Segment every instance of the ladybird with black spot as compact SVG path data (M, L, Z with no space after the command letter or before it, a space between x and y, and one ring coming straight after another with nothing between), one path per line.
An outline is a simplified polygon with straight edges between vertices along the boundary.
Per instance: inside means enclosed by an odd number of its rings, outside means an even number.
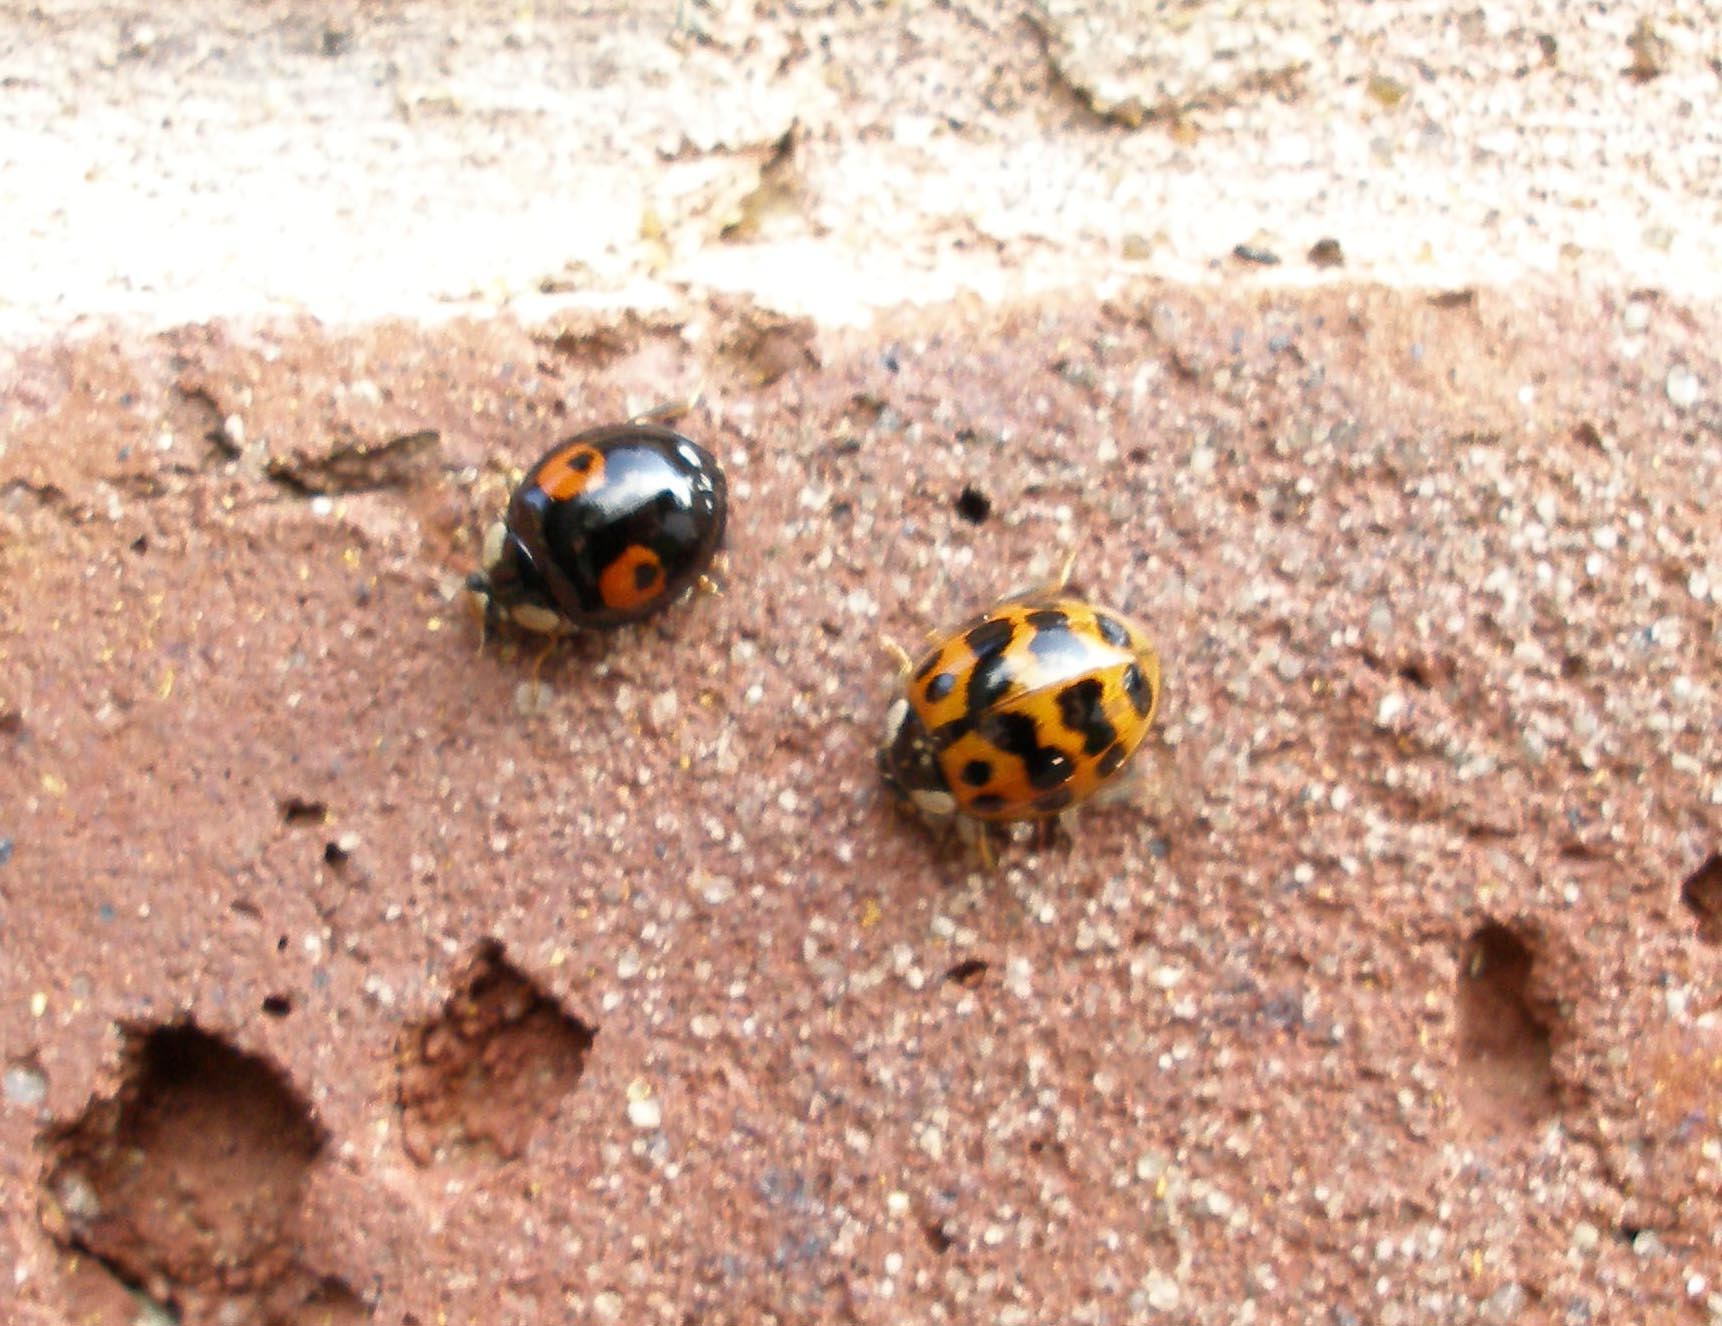
M876 762L885 782L898 798L935 826L953 826L988 859L985 825L1025 820L1051 821L1116 783L1149 731L1160 701L1160 657L1144 629L1129 618L1067 590L1068 563L1056 581L1039 589L1006 598L937 639L918 663L903 655L902 693L890 708Z
M727 520L727 485L721 468L712 454L683 435L661 424L638 421L593 429L559 443L533 465L512 495L505 518L491 526L484 541L483 568L468 580L469 588L482 599L487 626L504 622L551 637L589 630L604 630L643 620L673 603L704 574L724 539Z

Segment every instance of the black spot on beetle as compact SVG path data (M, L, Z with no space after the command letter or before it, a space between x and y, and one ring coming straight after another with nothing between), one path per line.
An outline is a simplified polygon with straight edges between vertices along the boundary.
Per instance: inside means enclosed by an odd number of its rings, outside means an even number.
M965 636L965 643L977 659L985 659L1003 650L1014 634L1015 629L1013 623L1005 619L991 619L969 630Z
M975 759L967 762L961 772L962 781L970 786L977 787L983 786L991 780L993 773L991 764L984 760Z
M1036 759L1030 762L1029 771L1031 785L1040 788L1056 787L1070 778L1074 772L1074 766L1069 756L1054 748L1041 748Z
M633 579L637 590L644 590L652 586L659 577L659 569L654 563L643 562L635 566Z
M1130 645L1130 635L1126 627L1118 620L1104 613L1096 613L1095 618L1097 629L1104 640L1115 647L1126 648Z
M1106 716L1103 704L1104 687L1097 678L1086 678L1066 686L1058 693L1057 700L1061 720L1068 729L1083 736L1085 754L1097 755L1113 744L1118 734Z
M976 796L970 804L970 808L977 813L984 814L996 813L1004 809L1006 802L1002 796L990 793Z
M936 752L942 752L974 729L974 724L966 715L940 725L927 736L931 749Z
M1122 681L1124 690L1138 716L1145 718L1151 711L1153 703L1153 692L1137 664L1131 663L1125 670Z
M1075 770L1069 755L1055 747L1044 746L1040 743L1038 725L1027 715L1006 713L989 715L977 728L985 740L1001 750L1022 760L1030 783L1037 790L1047 790L1063 784Z
M1054 631L1064 629L1068 624L1068 617L1061 609L1038 609L1028 614L1027 623L1038 632Z
M1115 743L1104 751L1097 763L1097 769L1101 778L1110 777L1123 763L1127 754L1122 743Z
M967 694L967 711L971 718L977 718L988 711L1008 693L1012 685L1014 668L1003 653L994 653L981 661L971 673Z
M932 677L926 684L925 694L929 702L935 703L944 699L952 692L956 684L956 676L949 672L944 672Z
M965 520L975 524L984 523L990 516L992 509L991 501L982 491L971 485L965 485L955 502L955 510Z
M1028 640L1028 650L1050 678L1078 676L1088 670L1092 661L1093 650L1092 643L1071 629L1068 619L1061 613L1054 613L1057 622L1038 627Z

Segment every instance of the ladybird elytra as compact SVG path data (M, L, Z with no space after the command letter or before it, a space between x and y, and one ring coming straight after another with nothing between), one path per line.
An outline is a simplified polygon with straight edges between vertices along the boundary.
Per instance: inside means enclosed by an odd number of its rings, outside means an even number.
M916 661L905 658L903 692L889 709L877 765L895 794L932 822L1048 820L1081 803L1117 779L1145 738L1157 712L1162 688L1159 655L1144 629L1127 617L1063 589L1062 580L1054 585L1002 600L935 641Z
M727 519L727 487L721 467L710 453L673 429L654 423L635 422L592 429L563 441L539 458L513 491L505 517L486 532L482 570L471 577L468 586L484 600L487 623L504 621L547 636L615 627L648 617L676 600L705 573L723 540Z

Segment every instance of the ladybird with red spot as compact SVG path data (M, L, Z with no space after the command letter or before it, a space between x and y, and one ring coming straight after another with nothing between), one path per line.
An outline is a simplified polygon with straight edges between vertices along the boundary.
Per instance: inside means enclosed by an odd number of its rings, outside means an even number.
M937 827L953 825L988 860L987 824L1052 819L1123 780L1120 776L1145 739L1159 706L1162 680L1159 655L1145 631L1130 619L1065 589L1069 568L1053 585L1004 599L940 639L917 661L904 656L903 693L891 704L877 761L882 778L899 799Z
M561 442L536 462L512 495L505 519L491 526L484 543L482 570L469 578L468 587L484 599L487 626L506 621L532 632L553 636L607 629L642 620L671 604L705 572L724 537L727 514L727 483L715 458L703 448L666 426L636 422L593 429Z

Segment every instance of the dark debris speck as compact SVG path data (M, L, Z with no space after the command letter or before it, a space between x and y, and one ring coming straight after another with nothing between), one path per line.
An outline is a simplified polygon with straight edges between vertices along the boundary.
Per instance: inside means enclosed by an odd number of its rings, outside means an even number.
M1232 251L1233 256L1242 261L1257 265L1269 266L1278 265L1281 261L1280 257L1271 250L1248 244L1238 244Z

